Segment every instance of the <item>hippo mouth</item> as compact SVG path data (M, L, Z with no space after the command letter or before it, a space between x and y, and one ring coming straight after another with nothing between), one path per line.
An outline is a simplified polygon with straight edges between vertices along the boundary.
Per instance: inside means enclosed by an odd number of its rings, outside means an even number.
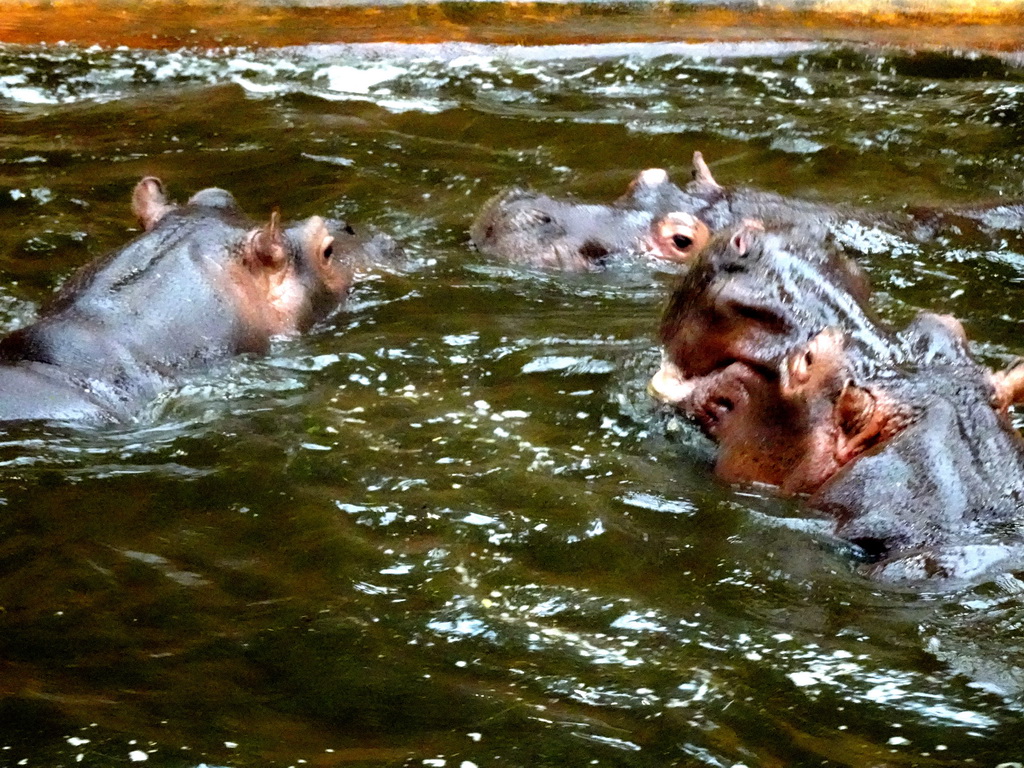
M777 382L777 373L762 363L737 359L725 360L706 373L687 377L678 366L666 359L648 384L648 392L657 399L690 417L711 437L717 437L729 420L746 411L750 403L753 393Z

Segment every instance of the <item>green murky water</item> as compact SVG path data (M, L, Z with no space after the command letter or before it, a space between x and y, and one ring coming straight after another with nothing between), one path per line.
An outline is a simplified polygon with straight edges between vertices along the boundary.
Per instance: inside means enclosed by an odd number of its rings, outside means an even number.
M813 199L888 208L1024 197L1024 71L1011 59L768 43L735 45L496 48L469 46L329 46L264 51L170 52L52 47L0 49L0 328L22 326L70 271L133 235L127 197L138 176L157 174L181 200L205 185L228 187L254 215L278 205L291 218L327 212L388 231L408 245L409 264L360 282L348 310L304 339L279 342L269 359L240 360L189 380L124 429L97 431L38 428L0 432L0 765L321 766L992 766L1023 761L1024 583L1011 574L951 595L883 591L852 573L846 554L793 504L714 481L703 439L654 413L643 388L658 359L653 330L672 277L635 264L606 274L568 276L508 268L471 251L465 234L474 213L495 190L515 183L590 199L612 199L639 168L662 165L684 179L693 149L702 149L722 183L749 183ZM960 315L984 359L997 364L1023 353L1024 234L910 245L856 231L884 318L899 323L920 307Z

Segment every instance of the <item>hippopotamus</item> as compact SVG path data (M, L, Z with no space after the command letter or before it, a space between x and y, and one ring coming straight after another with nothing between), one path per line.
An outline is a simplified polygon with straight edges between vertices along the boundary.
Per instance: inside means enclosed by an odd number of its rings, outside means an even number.
M996 375L972 358L962 326L952 318L923 313L901 334L911 354L919 355L916 365L891 369L864 379L856 377L841 333L825 331L784 362L780 379L782 397L794 403L817 442L804 458L809 464L822 459L834 467L818 485L808 484L808 505L835 522L835 535L855 545L863 561L860 569L874 577L889 581L972 578L997 566L1020 565L1024 556L1024 440L1011 424L1005 406L1012 398L1005 374ZM846 453L839 462L831 456Z
M867 303L871 288L859 266L840 249L823 247L820 232L806 227L766 227L761 221L749 220L731 232L718 235L679 282L666 307L660 329L664 362L650 383L653 394L687 412L720 446L715 470L721 478L735 482L761 482L791 489L806 432L795 409L777 394L779 363L825 327L840 328L856 341L857 361L865 366L903 361L903 351L898 340L876 321ZM737 435L735 440L720 440L725 434ZM745 432L755 443L737 438Z
M885 328L870 314L863 278L841 252L802 230L749 222L713 240L671 297L661 327L664 361L651 383L653 394L690 415L718 444L715 473L731 482L768 484L787 494L807 496L807 505L833 523L835 535L853 544L862 557L862 569L874 577L892 581L938 577L968 577L1024 552L1016 521L1024 510L1024 443L1009 421L1006 407L1024 394L1024 365L996 375L973 359L962 326L954 318L925 312L899 332Z
M147 176L134 189L131 207L145 231L133 241L88 265L67 280L36 322L0 338L0 422L35 420L108 423L128 420L149 400L186 372L239 353L265 353L273 337L298 333L332 313L345 300L353 280L352 259L387 245L380 240L364 241L346 223L314 217L285 225L275 211L266 223L258 224L245 217L231 194L219 188L202 189L181 206L168 201L161 180Z
M514 263L579 271L599 269L619 258L643 253L660 261L689 264L717 231L730 230L745 220L758 220L770 225L814 224L822 235L842 235L851 247L857 246L861 232L879 230L886 241L913 244L972 228L1000 233L1009 230L1024 231L1024 201L1010 201L954 207L917 207L902 211L875 211L853 206L817 203L754 188L723 186L717 182L699 150L693 154L691 180L681 187L672 182L666 170L652 167L638 174L621 197L609 204L577 203L522 189L507 190L487 202L470 229L470 240L479 251Z
M649 169L638 174L623 195L609 205L580 203L557 199L517 187L501 193L487 202L470 229L471 242L483 253L500 257L512 263L577 271L589 271L602 268L615 258L643 250L650 236L655 213L679 209L678 198L682 193L661 169ZM665 222L663 236L688 255L699 250L709 237L709 229L694 217L682 212L679 217L683 221Z
M751 218L773 223L816 222L833 225L852 217L871 218L852 209L823 205L746 187L724 188L714 178L700 151L693 154L692 179L682 187L675 185L665 170L652 167L639 173L622 196L610 204L590 204L561 200L523 189L512 189L496 196L487 202L470 229L471 241L479 251L516 263L583 271L598 268L617 258L632 254L647 254L659 260L687 264L706 245L712 234Z

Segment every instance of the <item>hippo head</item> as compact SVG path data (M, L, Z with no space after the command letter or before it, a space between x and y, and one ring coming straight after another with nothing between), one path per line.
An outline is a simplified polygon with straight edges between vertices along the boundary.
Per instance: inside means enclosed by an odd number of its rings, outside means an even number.
M602 268L610 259L633 251L650 226L650 215L643 211L612 206L572 203L522 189L512 189L492 198L486 205L470 229L471 242L483 253L505 259L512 263L582 272Z
M588 204L559 199L522 189L509 190L494 197L485 206L470 229L471 242L482 252L516 263L578 271L587 271L602 267L613 258L649 252L652 220L662 211L675 210L684 205L680 198L681 192L663 169L653 168L641 172L631 181L625 193L610 204Z
M471 242L483 253L499 257L515 263L585 272L601 267L616 257L645 254L654 258L679 263L689 263L707 242L713 230L728 222L730 213L728 192L715 181L700 152L694 152L692 180L683 187L674 185L665 169L651 168L640 172L630 183L624 194L610 204L590 204L558 199L523 189L507 190L488 201L470 229Z
M860 347L871 349L874 355L888 360L895 352L887 334L872 319L865 306L870 289L860 268L820 233L797 226L766 229L760 221L744 221L738 228L715 237L674 290L662 319L660 334L666 360L677 367L684 378L707 375L736 361L771 376L781 359L825 327L836 326L850 334Z
M792 493L813 493L842 467L871 448L887 441L907 427L917 416L916 400L899 383L876 377L868 382L854 379L854 364L843 333L836 328L827 328L795 350L779 366L778 399L795 418L787 427L794 440L789 452L792 460L788 465L778 465L773 468L782 481L774 483ZM730 435L727 441L741 458L751 448L746 436ZM758 432L758 415L749 413L747 429ZM729 467L733 474L742 476L742 467ZM723 458L727 463L735 458L726 454Z
M235 297L237 314L255 337L288 334L305 330L337 308L346 297L352 282L351 252L359 247L354 231L343 222L327 221L317 216L283 225L276 210L265 225L253 226L246 220L232 195L223 189L209 188L194 194L183 207L168 203L160 180L149 176L138 183L133 195L133 210L147 232L157 232L163 227L173 231L182 227L182 222L206 221L207 238L216 246L202 249L206 259L220 262L227 293ZM191 237L198 243L202 242L204 227L200 223Z
M787 479L806 455L821 456L828 452L811 444L821 438L819 400L808 400L807 390L835 400L842 390L840 379L868 375L874 368L894 364L903 359L903 345L875 323L864 308L869 288L858 267L817 232L797 227L766 229L760 222L750 221L712 240L671 296L660 328L664 362L650 383L653 395L692 416L707 433L723 444L718 470L726 479L764 482L788 487ZM807 379L794 355L800 354L820 359ZM811 479L831 470L817 457L803 473ZM828 449L840 460L849 460L842 447ZM798 483L801 490L812 481ZM822 337L822 330L836 328Z
M826 328L783 358L774 372L757 373L740 363L732 363L716 373L690 381L671 378L670 368L663 367L651 385L656 394L691 415L719 444L714 472L728 482L769 484L791 494L813 493L837 473L839 469L871 448L895 436L915 419L916 411L906 392L884 380L856 381L854 359L846 345L846 336L838 328Z

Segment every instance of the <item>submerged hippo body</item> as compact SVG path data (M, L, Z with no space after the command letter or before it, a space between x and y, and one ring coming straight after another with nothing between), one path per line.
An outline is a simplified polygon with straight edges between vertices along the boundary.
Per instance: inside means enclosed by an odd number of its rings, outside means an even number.
M859 546L872 576L895 581L933 577L968 577L1024 550L1020 521L1024 512L1024 443L1008 421L1004 405L1020 397L1024 370L998 377L972 359L962 327L954 319L923 312L908 328L894 333L878 325L865 307L866 293L839 253L826 250L799 229L745 226L711 243L672 297L661 328L664 364L651 383L654 394L692 416L719 445L715 473L729 481L768 483L787 493L809 495L809 505L834 521L836 535Z
M265 352L273 336L302 331L337 308L348 293L353 274L344 251L360 252L361 246L346 225L317 218L282 226L274 215L269 224L257 225L245 217L230 194L214 187L197 193L183 207L168 203L159 180L146 178L136 187L132 207L146 231L126 246L90 264L69 279L37 322L0 339L0 421L43 420L110 422L126 419L183 372L239 353Z

